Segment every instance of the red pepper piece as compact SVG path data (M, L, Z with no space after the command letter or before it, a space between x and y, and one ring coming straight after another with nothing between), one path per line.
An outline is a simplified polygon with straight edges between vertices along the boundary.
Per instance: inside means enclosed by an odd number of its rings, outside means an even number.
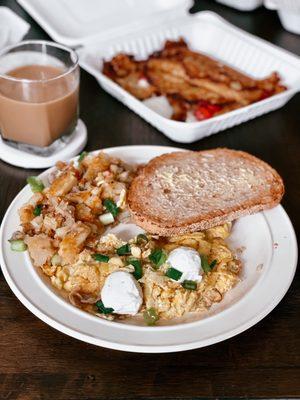
M260 100L266 99L267 98L271 96L272 95L272 91L270 90L264 89L260 98Z
M214 114L205 107L201 106L200 106L195 110L194 114L197 119L198 120L200 121L211 118L213 115Z
M198 104L198 105L194 112L195 117L200 121L203 120L213 117L215 113L219 112L221 110L221 106L214 104L212 104L206 101L200 101Z
M221 106L216 104L212 104L208 103L207 107L209 111L210 111L214 114L220 111L221 110Z

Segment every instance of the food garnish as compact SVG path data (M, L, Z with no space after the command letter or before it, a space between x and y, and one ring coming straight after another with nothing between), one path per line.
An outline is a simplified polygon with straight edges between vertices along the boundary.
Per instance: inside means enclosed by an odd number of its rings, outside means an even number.
M152 326L156 324L156 323L159 319L159 317L155 309L155 308L152 307L144 311L143 315L145 323L149 326Z
M42 209L42 205L38 205L34 208L33 212L34 216L39 216L41 213Z
M84 151L79 155L78 162L81 163L88 154L88 152Z
M22 252L26 250L27 249L27 245L25 244L23 240L9 240L10 244L10 247L12 251Z
M166 272L166 276L167 276L172 279L176 281L177 281L181 278L182 274L182 272L177 270L177 269L170 267Z
M94 260L98 261L99 262L107 263L109 260L109 256L101 254L93 254L92 256Z
M156 249L152 251L149 257L149 260L154 264L156 268L158 268L166 261L167 257L167 256L163 250L161 249Z
M142 278L143 274L143 271L141 261L137 259L132 259L134 258L127 260L128 264L132 265L134 268L133 276L138 280Z
M100 312L100 313L105 314L105 315L110 314L114 312L114 309L112 308L106 308L101 300L100 300L95 303L96 306Z
M202 254L201 259L202 263L201 264L202 268L205 273L211 272L214 267L217 263L217 260L213 260L210 264L208 261L207 257L203 255Z
M119 214L120 210L117 206L115 202L113 200L109 199L105 199L103 203L107 210L115 217Z
M138 234L137 236L137 240L136 240L138 244L147 243L148 241L148 237L144 234Z
M108 225L114 222L115 220L114 221L114 217L109 211L108 213L102 214L99 218L100 222L104 225Z
M197 288L197 283L196 281L186 280L182 283L182 287L188 290L196 290Z
M31 176L27 178L27 182L30 186L31 189L33 193L41 192L43 191L45 187L42 181L34 176Z
M129 245L128 243L124 245L123 245L116 250L117 254L120 256L124 255L128 255L131 254L131 250Z

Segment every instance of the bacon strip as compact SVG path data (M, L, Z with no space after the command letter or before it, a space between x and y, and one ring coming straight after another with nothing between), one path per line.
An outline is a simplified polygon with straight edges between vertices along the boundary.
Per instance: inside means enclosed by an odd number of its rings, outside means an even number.
M257 80L242 73L206 55L190 50L186 42L182 38L177 41L166 41L163 49L150 55L148 59L143 61L138 61L132 56L120 53L104 64L103 73L113 80L134 96L141 100L157 95L165 95L174 109L172 119L182 121L186 120L188 112L193 112L196 118L204 119L242 107L261 100L286 90L286 87L281 84L279 75L275 72L264 79Z

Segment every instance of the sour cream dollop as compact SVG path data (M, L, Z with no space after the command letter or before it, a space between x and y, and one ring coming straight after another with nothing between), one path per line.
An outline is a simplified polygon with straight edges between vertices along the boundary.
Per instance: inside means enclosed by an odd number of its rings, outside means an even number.
M142 304L142 292L141 288L139 284L134 277L130 273L123 271L115 271L109 275L106 279L103 287L101 293L101 299L103 303L106 308L113 308L114 313L120 314L124 314L135 315L139 310Z
M182 246L175 249L170 252L166 262L173 268L183 273L178 282L182 282L185 280L190 280L200 282L202 278L203 271L201 267L201 258L198 252L191 248Z

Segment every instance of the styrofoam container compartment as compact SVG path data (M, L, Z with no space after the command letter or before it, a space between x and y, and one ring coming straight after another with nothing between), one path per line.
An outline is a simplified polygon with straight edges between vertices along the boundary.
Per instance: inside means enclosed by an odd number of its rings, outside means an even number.
M280 20L284 28L289 31L293 33L300 34L300 0L265 0L264 3L266 7L270 9L277 10Z
M192 3L190 0L111 0L104 5L98 0L89 0L88 5L80 0L54 0L47 2L40 0L17 0L55 40L73 46L81 46L78 50L81 66L94 76L103 88L175 142L189 143L231 127L283 106L300 88L300 58L294 55L235 27L213 12L205 11L192 15L187 12ZM142 59L163 46L166 39L177 39L182 36L192 49L205 53L255 78L263 78L274 71L278 71L289 90L253 104L204 121L190 122L180 122L164 117L165 109L156 103L156 112L134 97L102 73L103 59L108 60L120 52L132 54Z
M237 9L241 11L251 11L259 7L263 4L263 0L215 0L220 3Z
M170 138L176 142L189 143L231 127L283 106L300 88L300 58L236 28L212 12L201 12L195 15L183 17L179 20L170 21L156 28L143 31L120 38L116 38L107 43L94 43L84 47L79 52L82 67L96 77L103 88ZM272 97L228 113L201 122L179 122L168 119L153 111L118 85L101 73L102 65L102 59L109 59L119 52L124 52L136 55L140 58L145 58L154 51L162 47L166 39L178 39L182 35L193 49L210 55L256 78L262 78L276 70L282 76L284 84L288 86L288 90Z

